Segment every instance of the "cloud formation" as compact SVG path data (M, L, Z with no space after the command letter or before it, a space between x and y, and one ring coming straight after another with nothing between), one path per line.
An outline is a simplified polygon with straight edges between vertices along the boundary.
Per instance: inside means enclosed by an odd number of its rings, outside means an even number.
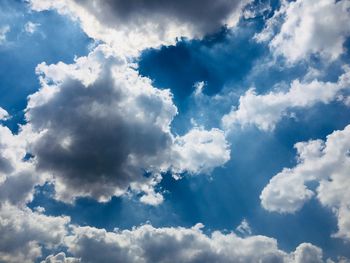
M297 79L291 83L290 88L287 92L277 91L272 91L266 94L261 95L257 94L254 89L249 89L244 95L240 97L238 108L233 108L229 114L223 115L222 122L225 129L230 129L236 125L244 127L250 125L254 125L260 129L266 131L270 131L274 129L278 121L280 121L282 117L290 115L295 108L308 108L313 106L318 103L324 103L326 104L337 99L342 99L346 105L347 103L346 98L342 97L341 93L350 89L350 71L348 66L344 67L345 72L339 78L337 82L325 82L316 80L303 82Z
M263 190L260 196L262 205L265 209L282 213L292 213L300 209L304 203L314 196L320 201L323 206L331 208L338 220L338 231L334 236L350 240L350 200L349 190L350 184L349 174L350 168L350 124L344 130L336 131L327 136L326 141L318 140L313 140L306 142L300 142L295 145L298 155L298 164L292 168L285 168L271 179L269 183ZM316 190L310 189L309 182L316 182L318 186Z
M103 41L112 46L122 54L135 55L140 51L148 48L175 44L177 38L185 37L190 38L200 38L207 34L215 32L225 25L232 27L236 25L240 16L243 6L250 1L244 0L222 0L212 1L208 0L202 1L197 0L191 1L182 0L176 1L167 0L165 1L156 0L144 1L116 1L112 0L102 1L90 0L86 1L76 0L65 0L61 1L47 0L30 0L32 10L41 11L51 9L55 9L62 14L67 14L80 21L83 30L92 38Z
M161 179L161 173L171 171L176 174L187 172L192 174L209 173L214 167L222 165L230 159L230 151L223 132L217 129L207 131L200 128L194 128L182 136L174 136L170 130L170 125L178 110L172 100L172 95L168 89L161 90L153 87L151 81L147 78L139 76L137 71L126 62L115 57L106 46L100 46L88 56L77 59L76 63L71 65L60 63L53 65L40 64L37 68L37 72L41 77L42 89L29 97L28 106L26 110L27 127L37 138L30 143L30 153L35 156L35 165L38 171L51 174L55 182L56 198L70 203L76 196L89 196L101 201L107 201L114 195L119 196L129 190L146 193L140 200L154 205L162 201L162 196L154 191L154 187Z
M233 233L225 234L217 231L208 236L203 233L201 229L204 225L198 224L191 228L176 227L160 228L155 228L150 225L145 225L129 230L110 232L104 230L91 227L77 227L73 228L73 234L65 239L68 250L75 258L80 259L82 263L121 261L126 263L130 262L160 262L165 263L174 261L183 263L206 262L218 262L222 263L235 261L236 262L290 262L288 263L322 262L322 250L314 245L307 243L300 244L294 252L288 253L278 249L277 242L275 239L264 236L250 236L242 239Z
M26 148L25 131L20 135L15 135L6 127L0 125L0 204L5 201L14 204L24 204L33 198L34 185L40 184L44 182L44 177L36 174L33 166L31 160L24 161L23 159L26 154Z
M4 109L0 107L0 120L5 120L9 118L10 117L7 111Z
M15 206L10 205L6 203L1 203L0 206L0 262L13 263L23 262L24 263L31 263L41 256L43 247L49 249L58 248L58 246L63 244L63 239L67 232L66 226L69 222L69 217L50 217L40 214L32 212L29 208L25 208L21 209Z
M335 1L333 0L299 0L297 1L284 1L280 10L267 22L264 30L256 37L258 41L263 41L272 38L269 45L274 54L279 55L283 55L290 63L294 63L304 59L308 59L310 55L315 54L327 59L334 60L344 53L344 43L346 38L350 36L350 2L346 0ZM278 33L274 36L274 31L279 25L281 20L283 21Z

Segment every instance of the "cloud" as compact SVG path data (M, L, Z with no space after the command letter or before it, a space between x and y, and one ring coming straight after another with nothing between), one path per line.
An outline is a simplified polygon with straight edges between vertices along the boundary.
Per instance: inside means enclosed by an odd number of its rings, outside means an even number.
M51 255L49 256L43 261L40 263L77 263L82 262L78 259L77 259L70 257L66 257L65 253L61 252L56 255Z
M35 156L34 163L38 171L51 174L55 183L56 198L70 203L78 196L89 196L101 201L107 201L113 196L119 196L129 190L145 193L141 201L153 204L159 204L163 197L153 189L161 179L161 173L169 171L176 173L188 172L193 174L208 173L216 166L220 166L229 160L229 148L222 131L215 129L207 131L195 127L183 136L174 136L170 130L171 123L178 110L172 100L172 95L168 89L159 90L153 87L151 81L147 78L139 76L133 65L115 57L112 51L105 46L100 46L86 57L79 58L72 66L61 63L54 65L39 64L36 71L40 76L42 88L34 94L30 95L26 112L27 128L37 137L30 144L30 153Z
M268 21L264 30L256 36L258 41L265 41L273 37L269 45L274 54L279 55L283 55L290 63L294 63L304 59L308 59L310 55L315 54L327 59L334 60L344 53L344 43L346 38L350 36L350 2L346 0L337 1L331 0L299 0L297 1L284 1L280 10ZM282 24L279 31L275 36L273 32L282 19Z
M6 42L6 34L10 31L10 27L7 25L3 26L1 26L0 29L0 45Z
M4 109L0 107L0 120L6 120L10 117L7 111Z
M243 235L251 235L252 233L251 227L250 226L247 220L245 219L244 218L240 224L236 229L237 232Z
M322 262L322 250L315 246L307 243L300 244L294 252L289 253L279 250L275 239L263 236L252 236L244 238L239 237L233 233L224 234L217 231L208 236L203 233L201 229L204 225L198 224L191 228L176 227L156 228L150 225L145 225L129 230L118 230L114 232L108 232L103 229L99 229L91 227L74 227L73 232L71 236L66 237L65 242L69 252L76 258L81 260L82 263L119 261L124 262L173 262L175 258L177 262L187 263L194 262L230 262L234 259L235 262L301 262L305 263L310 262Z
M50 217L32 212L30 209L26 208L20 209L15 206L10 205L6 203L1 203L0 206L0 262L13 263L21 262L26 263L34 262L42 253L42 248L51 249L56 248L63 243L63 238L67 233L66 226L69 222L69 217Z
M179 173L188 172L193 174L200 173L210 173L214 168L222 165L230 160L230 151L229 146L225 138L224 132L218 129L205 130L202 128L194 128L183 136L176 136L172 152L173 152L172 165L172 171L177 174Z
M6 176L6 174L12 172L18 164L25 154L24 145L22 141L20 140L19 136L13 135L11 131L7 127L0 125L0 176Z
M194 38L200 38L207 34L215 32L225 25L232 27L236 25L240 16L243 6L250 1L244 0L235 0L231 1L223 0L212 1L208 0L202 0L188 1L184 0L176 1L166 0L168 1L153 0L145 2L143 1L118 1L108 0L103 2L92 0L85 1L77 0L65 0L61 1L45 0L30 0L31 8L37 11L41 11L49 9L55 9L62 14L67 14L80 21L83 30L92 38L103 41L119 50L120 54L135 55L140 51L145 49L162 45L172 45L176 43L176 39L181 37Z
M292 213L300 209L304 203L314 196L318 199L323 206L331 208L338 220L338 231L334 236L350 240L350 196L348 190L350 186L349 172L350 170L350 124L344 130L336 131L327 136L326 141L318 140L313 140L306 142L300 142L295 145L298 155L298 164L292 168L285 168L271 179L269 183L263 190L260 196L262 206L269 211L274 211L282 213ZM316 182L318 186L315 190L309 188L310 182Z
M37 29L40 25L39 23L34 23L30 21L28 22L24 25L24 30L29 34L33 34Z
M32 199L35 185L43 183L44 178L36 174L30 161L22 161L26 154L26 143L23 136L19 135L15 135L6 127L0 125L0 202L4 202L7 201L13 204L23 204Z
M318 103L324 103L326 104L337 99L342 99L346 105L346 98L340 96L342 92L350 89L350 71L348 66L344 67L345 72L339 78L337 82L324 82L316 80L303 82L297 79L291 83L290 88L287 92L277 91L272 91L266 94L261 95L257 94L254 89L249 89L244 95L240 97L238 108L233 108L229 114L223 115L222 122L225 129L231 129L234 125L239 125L243 127L251 125L255 125L260 129L266 131L270 131L274 129L278 121L283 117L291 114L294 107L295 108L308 108L313 106Z

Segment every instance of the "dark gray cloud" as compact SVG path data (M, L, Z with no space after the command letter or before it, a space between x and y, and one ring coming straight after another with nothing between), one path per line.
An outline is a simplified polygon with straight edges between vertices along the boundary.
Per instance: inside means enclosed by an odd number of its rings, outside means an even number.
M179 173L186 171L193 173L206 173L229 160L229 150L223 132L217 129L208 131L196 129L182 137L174 136L170 131L170 125L178 110L173 103L170 91L157 89L152 86L150 80L139 76L137 71L114 57L106 58L101 46L87 57L83 58L70 66L62 63L48 66L42 63L38 68L43 81L54 82L51 86L44 84L42 89L30 97L26 114L28 125L34 134L41 134L31 144L30 149L35 158L35 165L38 171L54 175L57 194L57 198L70 202L77 196L90 196L101 201L107 200L114 195L121 195L129 189L148 194L148 198L144 197L140 201L156 204L163 198L154 192L154 186L160 181L160 173L170 170Z
M218 31L222 26L226 25L231 28L236 25L242 12L243 8L250 0L196 0L192 1L180 0L176 1L168 0L133 0L129 1L113 0L100 1L94 0L64 0L60 1L44 0L29 0L31 5L32 10L39 11L54 9L63 14L67 14L80 22L82 28L90 37L104 42L113 47L121 56L138 56L142 50L149 48L156 48L162 45L171 45L175 44L177 39L183 37L191 39L196 38L201 38L206 35Z
M170 19L179 24L188 24L194 27L199 33L210 33L218 29L224 25L226 19L234 12L238 9L243 1L239 0L195 0L191 1L185 0L179 0L175 1L171 0L130 0L126 1L122 0L108 0L104 1L92 0L73 0L83 7L97 18L102 23L111 27L117 27L121 24L137 25L149 21L154 21L158 20L161 27L161 21Z
M66 194L79 195L89 195L100 200L107 199L118 192L125 192L132 182L147 183L150 179L143 176L143 173L153 171L151 164L157 164L152 160L164 158L172 142L171 134L163 129L163 125L170 122L176 112L176 107L172 104L170 94L166 91L156 90L140 78L133 79L133 83L128 83L127 79L117 79L113 76L112 67L123 66L105 61L102 67L100 76L92 83L86 87L81 81L67 77L58 86L52 87L58 91L47 102L28 109L26 116L34 132L44 131L42 135L32 146L31 150L36 159L38 169L53 174L59 182L64 185Z

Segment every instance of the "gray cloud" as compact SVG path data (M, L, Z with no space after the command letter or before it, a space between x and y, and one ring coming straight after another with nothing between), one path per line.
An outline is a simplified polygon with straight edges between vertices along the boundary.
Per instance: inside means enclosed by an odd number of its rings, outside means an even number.
M198 128L191 131L185 136L174 136L170 131L170 125L178 110L173 103L170 91L157 89L152 86L150 80L139 76L137 72L124 62L114 57L109 57L102 45L88 56L78 59L75 64L67 65L62 63L48 66L44 64L39 65L37 71L41 76L43 88L29 97L26 115L28 123L26 127L32 130L30 137L37 137L31 144L30 149L35 158L35 165L38 171L53 174L58 199L71 202L76 196L90 196L101 201L107 200L114 195L121 195L129 189L145 193L149 196L140 200L157 205L162 199L161 195L155 193L154 186L160 181L160 173L171 170L179 174L187 170L193 174L210 172L214 167L224 164L229 158L229 149L223 132L217 129L206 131ZM149 173L152 175L145 178L144 173Z
M173 227L165 228L155 228L149 225L144 225L134 229L112 232L108 232L103 229L98 229L90 227L77 227L73 229L73 235L69 236L65 239L69 252L83 263L108 262L123 262L127 263L136 262L169 263L175 261L180 263L231 262L270 262L301 263L322 262L322 250L312 244L306 243L300 244L294 252L288 253L278 249L277 242L275 239L264 236L250 236L242 239L233 233L225 234L218 232L214 232L209 236L205 235L201 229L202 225L198 224L192 228Z
M25 162L21 159L25 156L26 151L25 148L25 142L22 136L15 135L6 127L0 125L0 202L4 202L7 201L13 204L23 204L32 198L35 184L40 184L41 180L41 176L39 176L33 171L32 162Z
M1 125L0 126L0 179L5 174L12 172L14 168L13 165L13 155L12 157L10 153L9 155L9 149L12 145L13 139L12 133L8 128Z
M176 107L172 104L170 95L168 91L158 91L152 88L150 84L139 78L135 78L135 87L129 87L126 78L119 81L113 77L112 66L118 66L116 61L114 65L107 62L102 66L101 74L91 85L85 86L81 81L67 77L59 86L53 88L58 90L48 102L28 109L26 116L33 130L38 132L44 131L42 135L32 146L32 152L36 158L38 170L52 172L59 182L64 185L64 191L77 195L89 195L99 199L107 199L119 191L125 192L132 182L145 183L150 180L143 176L143 172L153 170L149 164L150 160L162 156L172 143L172 139L169 132L165 131L162 126L165 123L169 123L176 113ZM162 124L155 124L157 117ZM134 88L138 93L133 94ZM164 112L168 112L167 116Z
M219 0L215 1L207 0L193 0L195 1L181 0L176 1L168 0L150 0L146 1L134 0L127 1L119 0L111 0L101 1L91 0L87 1L83 0L73 0L83 7L103 24L113 27L117 27L121 24L126 24L135 25L143 23L150 20L159 20L157 24L161 26L161 21L173 20L179 23L183 23L191 25L200 33L209 33L219 29L224 24L226 19L237 9L240 7L242 0Z
M42 254L42 247L44 246L48 249L53 249L63 243L63 237L67 234L66 225L69 221L69 218L65 217L50 217L37 213L33 213L29 208L20 209L17 207L4 203L0 203L0 262L13 263L23 262L24 263L31 263Z
M149 48L154 48L164 45L171 45L175 44L177 39L182 37L191 38L201 38L207 34L212 33L219 30L221 26L227 25L229 27L235 26L239 20L243 8L250 0L218 0L214 1L206 0L197 0L193 1L179 0L180 1L162 0L138 1L139 0L123 1L115 1L111 0L101 1L90 0L86 1L78 0L63 0L59 2L51 0L30 0L32 10L39 11L54 9L62 14L69 15L74 19L80 21L82 28L90 37L100 40L112 46L118 51L120 55L133 56L138 56L140 51Z

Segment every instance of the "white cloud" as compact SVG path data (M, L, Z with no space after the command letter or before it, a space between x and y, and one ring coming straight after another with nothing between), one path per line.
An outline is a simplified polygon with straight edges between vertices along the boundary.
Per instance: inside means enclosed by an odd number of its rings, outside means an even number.
M217 129L205 130L201 128L194 128L182 136L175 136L170 131L171 122L178 111L172 100L172 95L168 89L161 90L154 88L148 78L142 77L124 60L116 58L114 52L104 46L99 46L86 57L78 58L74 64L68 65L61 62L55 65L40 64L37 68L37 72L40 76L42 88L34 94L30 95L26 112L27 125L23 126L28 133L27 137L37 137L30 142L30 152L35 156L34 163L38 171L51 174L55 184L56 198L70 203L78 196L90 196L100 201L107 201L114 195L119 196L130 190L145 193L140 201L155 205L164 200L160 193L156 193L154 188L161 180L161 173L168 171L176 173L188 172L192 174L209 173L214 167L222 165L229 160L230 151L223 132ZM144 176L145 172L150 173L149 177Z
M90 227L77 227L73 228L73 233L64 240L69 252L83 263L120 261L125 263L130 262L160 262L164 263L173 261L185 263L196 262L232 262L233 258L236 262L272 262L301 263L322 262L322 250L317 247L307 243L300 244L295 251L289 254L278 249L276 240L265 236L251 236L243 238L239 237L233 233L225 234L217 231L208 236L203 233L201 229L204 225L198 224L191 228L174 227L160 228L155 228L150 225L144 225L134 229L112 232L108 232L103 229L98 229Z
M0 121L3 120L8 120L6 119L10 118L10 116L6 110L0 107Z
M216 167L221 166L227 162L230 158L230 151L229 146L225 138L224 132L218 129L205 130L202 128L194 128L183 136L179 136L175 138L175 142L172 151L173 151L172 164L172 171L177 174L182 173L186 171L193 174L200 173L209 173Z
M66 257L65 253L61 252L56 255L51 255L49 256L43 261L40 263L77 263L82 262L78 259L77 259L70 257Z
M297 247L295 251L291 253L293 258L292 262L299 263L309 262L316 263L320 263L324 262L322 258L322 250L319 248L309 243L303 243Z
M233 1L219 0L215 1L203 0L188 1L184 0L176 1L164 1L154 0L145 2L139 1L127 2L129 1L115 1L109 0L101 2L93 0L86 1L74 0L64 0L60 1L48 0L30 0L31 8L37 11L41 11L49 9L55 9L62 14L67 14L80 22L83 30L92 38L103 41L109 45L114 47L121 55L137 55L139 51L149 48L175 44L177 39L182 37L193 38L201 38L206 34L215 32L225 25L232 27L236 25L241 14L242 7L250 1L244 0L237 0Z
M350 166L350 125L343 130L339 131L335 131L327 137L326 141L318 140L297 143L295 146L298 153L298 164L292 168L285 168L271 179L269 183L264 189L261 194L261 202L264 208L270 211L285 212L294 212L300 209L306 201L314 196L320 201L322 205L331 208L338 219L338 231L334 236L350 240L350 196L349 192L350 182L349 176ZM318 185L316 190L310 189L308 184L315 181Z
M205 87L205 82L203 81L199 81L201 82L196 82L194 85L195 91L194 89L193 95L196 97L198 97L202 95L203 93L203 91Z
M268 40L273 34L274 28L283 20L280 30L272 39L269 45L274 54L285 56L290 63L293 63L307 58L312 54L316 54L328 59L333 60L339 57L344 51L343 45L347 37L350 36L350 2L346 0L337 1L331 0L300 0L296 1L283 1L281 9L268 21L264 30L256 38L260 41Z
M241 234L244 235L251 235L252 233L251 227L250 226L247 220L245 219L243 219L241 223L237 226L236 231Z
M14 136L10 130L6 127L0 125L0 172L1 176L6 176L6 174L13 171L16 164L19 158L22 158L19 156L24 156L25 152L23 150L22 144L18 139L18 137ZM1 179L0 182L2 181Z
M65 217L50 217L32 212L30 209L26 208L20 209L5 203L1 203L0 208L0 262L13 263L23 262L24 263L31 263L42 254L42 250L43 246L48 249L58 248L59 245L62 245L64 236L67 234L66 226L69 222L69 218Z
M6 42L6 34L10 31L10 27L7 25L3 25L5 26L1 26L0 29L0 45Z
M36 32L37 28L41 25L38 23L34 23L30 21L28 22L24 25L24 30L29 34L34 34L32 33Z
M340 76L337 82L324 82L316 80L306 82L302 82L299 80L294 80L291 84L288 92L274 91L262 95L256 94L255 89L249 89L244 95L240 97L238 109L232 109L231 112L223 116L222 121L224 128L230 130L234 125L246 126L253 125L257 126L260 130L270 131L274 129L277 123L281 118L290 114L294 108L306 108L314 106L317 103L326 103L326 104L339 98L342 91L350 89L350 70L348 66L344 67L345 73ZM343 98L343 99L346 104L346 98Z
M23 204L32 199L33 195L34 187L37 184L43 183L43 177L39 176L35 173L31 161L22 161L26 154L26 142L22 135L15 135L6 127L0 125L0 202L7 201L14 204Z

